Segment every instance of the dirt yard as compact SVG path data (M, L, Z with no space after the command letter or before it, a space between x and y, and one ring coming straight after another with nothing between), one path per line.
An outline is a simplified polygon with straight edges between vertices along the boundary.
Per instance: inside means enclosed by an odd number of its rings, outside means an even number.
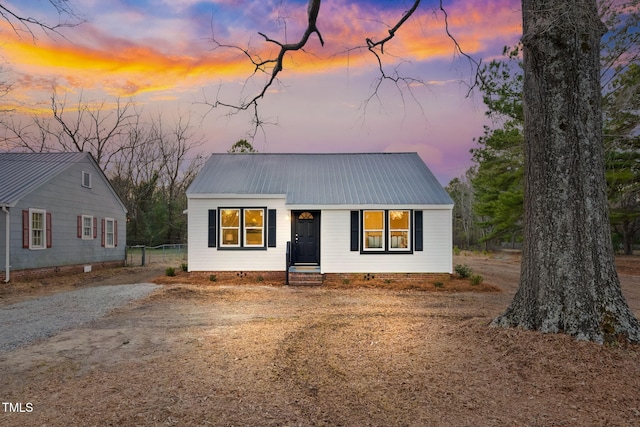
M194 284L185 274L169 281L160 269L131 268L57 280L16 284L0 293L0 305L80 286L145 282L155 275L164 288L91 324L0 355L0 400L23 405L23 413L0 412L0 426L138 425L143 426L555 426L640 426L640 346L607 346L575 341L569 337L487 327L491 319L507 307L515 290L520 261L512 255L457 256L453 264L467 264L484 277L484 287L456 293L451 283L436 289L383 289L351 283L347 286L296 288L258 283L233 284L208 281ZM636 257L618 259L621 282L631 308L640 316L640 260Z

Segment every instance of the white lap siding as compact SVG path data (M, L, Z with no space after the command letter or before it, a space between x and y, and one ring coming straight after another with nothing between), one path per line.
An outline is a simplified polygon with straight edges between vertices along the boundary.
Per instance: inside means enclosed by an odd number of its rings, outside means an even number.
M219 199L189 198L188 203L188 271L285 271L285 262L286 242L290 240L291 230L289 210L285 208L284 199L259 198L253 199L237 198ZM216 244L216 247L208 247L209 210L216 210L220 207L229 208L263 208L276 210L276 246L263 249L220 249ZM265 238L267 238L267 225L265 217ZM215 219L219 221L218 214Z
M429 209L423 211L423 251L415 251L411 254L362 254L358 251L350 251L350 210L323 210L321 224L321 273L452 273L452 234L451 209Z

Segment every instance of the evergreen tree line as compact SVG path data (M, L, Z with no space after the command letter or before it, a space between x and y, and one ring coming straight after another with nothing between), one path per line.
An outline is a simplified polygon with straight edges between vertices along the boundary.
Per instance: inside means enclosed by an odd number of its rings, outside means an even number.
M523 77L520 46L504 48L503 59L492 61L480 69L480 88L492 126L485 126L484 134L477 139L477 147L471 150L473 165L463 176L453 179L446 188L455 203L453 214L454 244L461 248L471 248L503 246L518 248L522 240L524 205L524 177L523 132L524 118L522 98ZM637 8L630 12L613 8L603 3L600 7L601 16L611 31L603 38L601 51L603 108L603 130L607 187L612 235L616 249L630 255L640 238L640 68L639 35L637 29L640 19Z

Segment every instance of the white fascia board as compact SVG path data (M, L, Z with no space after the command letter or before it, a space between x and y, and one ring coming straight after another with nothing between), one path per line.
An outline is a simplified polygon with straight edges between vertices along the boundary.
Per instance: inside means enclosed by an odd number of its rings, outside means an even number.
M424 205L404 204L382 205L306 205L302 204L298 205L290 204L286 206L292 210L386 210L401 209L424 210L452 210L454 205L452 204L438 204Z
M239 194L233 193L203 194L197 193L199 194L187 194L187 199L285 199L287 195L283 194Z

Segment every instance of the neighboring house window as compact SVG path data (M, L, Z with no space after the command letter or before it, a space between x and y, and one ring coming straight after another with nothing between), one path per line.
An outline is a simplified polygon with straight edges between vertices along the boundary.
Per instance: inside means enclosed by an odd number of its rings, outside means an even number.
M103 247L112 248L118 246L117 233L117 221L111 218L103 218L102 221L102 240L101 244Z
M87 188L91 188L92 186L92 177L91 173L83 171L82 174L82 186Z
M93 239L94 237L94 221L93 216L82 215L82 239Z
M30 249L44 249L46 246L46 230L45 226L46 216L46 212L38 210L30 210L31 222L31 228L30 232L31 236L31 240Z
M365 251L374 250L380 251L384 250L385 222L385 218L384 211L363 211L363 247Z
M40 209L23 210L23 248L35 250L43 249L52 247L52 224L51 215L52 214Z
M107 218L106 220L105 218L106 228L106 234L105 247L114 247L115 240L114 235L114 220L112 219Z
M361 253L410 253L414 250L422 250L422 239L412 242L413 231L412 210L363 210L359 216L358 211L353 211L351 217L351 241L350 245L352 251L360 249ZM416 216L415 232L422 232L422 214ZM357 223L360 217L362 223ZM359 238L361 246L357 245ZM360 225L362 229L359 233ZM418 216L420 221L418 225Z
M219 211L220 248L265 248L266 219L265 216L267 210L263 208L221 208Z

